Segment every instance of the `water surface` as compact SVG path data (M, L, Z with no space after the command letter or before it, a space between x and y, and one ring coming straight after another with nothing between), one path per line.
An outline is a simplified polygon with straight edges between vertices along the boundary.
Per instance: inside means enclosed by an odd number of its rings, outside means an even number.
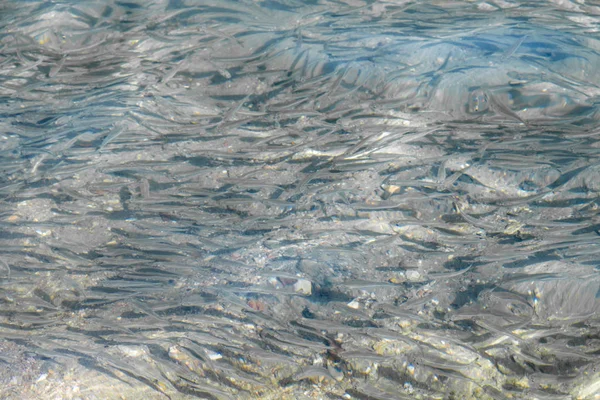
M426 1L174 1L4 2L0 7L0 397L14 399L66 398L353 399L597 399L600 388L598 365L600 319L599 128L600 47L597 4L580 1Z

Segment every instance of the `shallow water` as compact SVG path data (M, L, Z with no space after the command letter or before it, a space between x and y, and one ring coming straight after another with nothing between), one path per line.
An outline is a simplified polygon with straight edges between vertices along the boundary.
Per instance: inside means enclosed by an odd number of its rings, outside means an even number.
M584 1L473 2L299 1L172 1L144 2L3 2L0 14L0 397L13 399L65 398L354 399L600 399L600 300L599 163L600 6Z

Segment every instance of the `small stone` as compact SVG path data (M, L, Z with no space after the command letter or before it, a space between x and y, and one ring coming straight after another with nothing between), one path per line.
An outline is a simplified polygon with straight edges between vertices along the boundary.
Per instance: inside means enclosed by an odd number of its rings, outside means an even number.
M416 281L420 280L421 276L421 275L418 271L414 270L410 270L406 272L406 276L409 281Z
M401 188L399 186L395 185L383 185L382 187L384 190L390 194L394 194L399 192Z
M298 280L297 280L293 287L295 292L298 293L306 295L311 295L312 293L312 285L310 281L305 279L300 279Z
M360 303L355 299L353 300L347 304L348 307L354 309L358 309L360 307Z
M522 379L518 379L514 378L509 380L508 382L517 388L518 388L522 390L531 388L528 379L525 377L520 378Z
M222 354L220 353L209 350L205 350L209 359L213 361L219 360L223 358Z
M518 233L523 226L523 224L517 221L515 221L511 220L507 226L505 228L503 232L506 235L514 235Z
M121 345L117 347L124 355L129 357L136 358L143 356L145 353L144 348L140 346L133 346Z
M250 299L247 303L248 306L257 311L261 312L265 311L267 307L265 303L259 300L254 299Z
M19 217L18 215L12 215L7 218L7 220L8 222L13 223L18 222L20 218Z
M398 326L399 326L404 329L406 329L412 326L413 325L412 321L405 319L398 321Z

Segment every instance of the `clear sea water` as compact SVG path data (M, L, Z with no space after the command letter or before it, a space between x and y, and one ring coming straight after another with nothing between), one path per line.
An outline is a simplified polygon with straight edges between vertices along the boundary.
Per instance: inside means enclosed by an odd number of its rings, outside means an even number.
M10 1L0 2L0 398L17 399L600 399L600 3L586 0L522 1L245 0L231 1Z

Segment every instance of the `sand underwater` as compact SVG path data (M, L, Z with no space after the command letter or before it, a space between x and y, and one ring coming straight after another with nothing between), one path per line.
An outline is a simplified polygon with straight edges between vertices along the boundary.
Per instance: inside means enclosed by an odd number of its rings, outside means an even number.
M600 399L600 4L585 0L525 1L245 0L9 1L0 2L0 399L542 399L546 400Z

